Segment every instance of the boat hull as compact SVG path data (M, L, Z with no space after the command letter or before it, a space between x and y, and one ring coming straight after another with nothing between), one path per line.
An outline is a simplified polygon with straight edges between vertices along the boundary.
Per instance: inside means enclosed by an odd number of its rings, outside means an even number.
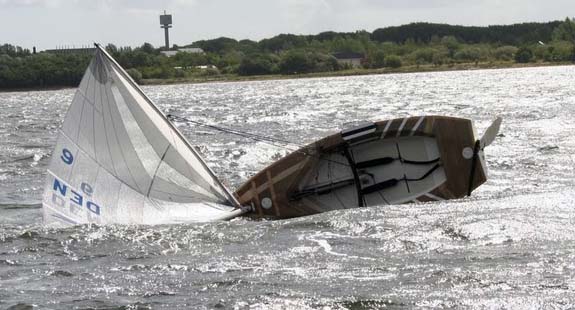
M474 147L477 140L472 122L467 119L439 116L422 116L380 121L367 124L331 135L308 145L275 162L251 178L234 192L241 205L252 205L254 211L248 214L252 217L278 219L310 215L333 210L373 206L454 199L463 197L486 181L486 168L482 152L477 153L474 165Z

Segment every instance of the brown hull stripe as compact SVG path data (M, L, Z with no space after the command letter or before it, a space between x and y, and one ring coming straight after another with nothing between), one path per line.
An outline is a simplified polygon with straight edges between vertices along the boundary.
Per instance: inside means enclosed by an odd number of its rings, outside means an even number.
M256 189L256 185L255 181L253 181L251 182L252 190L252 197L254 198L251 200L255 202L255 205L258 211L259 216L261 217L263 216L263 212L262 208L260 204L259 195Z
M268 185L269 189L270 189L272 202L276 215L277 216L281 215L280 214L279 207L277 200L276 192L275 192L273 179L272 178L270 170L268 169L266 172Z

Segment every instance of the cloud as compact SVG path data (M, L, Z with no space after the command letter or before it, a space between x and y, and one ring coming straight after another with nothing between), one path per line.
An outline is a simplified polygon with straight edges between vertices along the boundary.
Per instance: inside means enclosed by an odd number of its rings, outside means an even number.
M57 8L94 10L94 9L107 11L110 10L126 10L149 11L159 12L162 9L172 9L172 10L191 7L195 5L198 0L165 0L161 1L153 0L0 0L0 8Z
M291 25L294 32L304 32L315 24L324 22L329 19L329 15L334 13L331 6L327 0L317 0L313 1L305 0L286 0L288 1L283 1L278 4L279 8L278 15L286 24Z
M456 1L450 0L325 0L325 2L331 6L335 11L344 11L361 9L378 10L387 10L408 9L412 10L425 9L430 9L452 7L459 7L468 4L484 1L486 0L460 0Z
M145 11L158 13L165 9L166 10L175 11L179 9L188 8L193 7L197 2L193 0L166 0L162 1L152 0L87 0L81 1L85 4L91 5L91 3L97 3L100 8L107 10L123 10L138 11L142 12Z
M0 8L15 8L38 7L54 7L59 5L61 1L59 0L0 0Z

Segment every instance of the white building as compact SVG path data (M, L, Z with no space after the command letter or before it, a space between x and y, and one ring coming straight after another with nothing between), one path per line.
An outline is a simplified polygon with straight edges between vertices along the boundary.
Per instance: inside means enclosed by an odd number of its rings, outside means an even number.
M160 52L167 57L172 57L181 52L186 53L202 54L204 53L203 49L199 48L191 47L193 48L180 48L176 50L162 51Z
M337 60L339 64L343 65L347 65L353 68L357 68L361 67L363 59L365 58L364 54L351 52L339 52L341 53L336 53L332 54Z

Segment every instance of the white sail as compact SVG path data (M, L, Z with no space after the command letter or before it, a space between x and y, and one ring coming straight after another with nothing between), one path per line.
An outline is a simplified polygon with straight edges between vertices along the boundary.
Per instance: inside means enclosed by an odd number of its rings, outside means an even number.
M95 223L156 224L211 220L232 217L239 212L237 201L221 183L193 148L116 62L104 50L97 46L96 53L84 75L65 118L49 168L43 199L44 220L46 224L69 225L84 223Z

